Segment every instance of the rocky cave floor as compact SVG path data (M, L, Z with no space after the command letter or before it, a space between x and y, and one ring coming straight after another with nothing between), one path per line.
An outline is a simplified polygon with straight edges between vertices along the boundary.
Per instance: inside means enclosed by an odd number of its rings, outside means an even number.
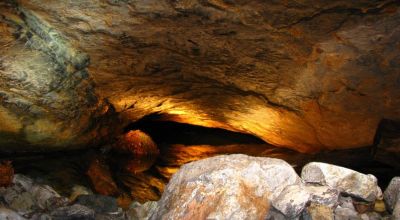
M386 156L386 164L374 146L356 149L321 152L316 154L304 154L291 150L272 146L253 136L220 129L212 129L203 127L164 121L156 121L150 116L128 126L126 132L139 129L150 135L159 148L159 155L152 154L134 158L134 169L129 171L124 170L117 162L121 159L116 155L110 153L110 146L93 149L47 153L32 153L12 155L1 155L1 161L12 161L12 166L16 174L11 187L0 189L1 205L10 209L1 208L0 216L11 216L11 219L17 218L40 219L85 219L89 218L104 219L148 219L152 214L156 215L154 209L158 207L156 202L150 202L159 200L173 174L183 165L195 161L219 155L236 154L245 154L251 156L282 159L292 166L298 175L302 175L302 169L307 163L315 161L343 166L362 173L371 174L377 177L378 181L372 184L387 189L391 179L396 176L400 176L400 170L393 165L392 158ZM386 203L386 208L378 194L376 201L369 201L357 195L352 197L354 205L352 209L343 211L341 218L335 215L335 219L351 219L343 216L352 216L356 219L380 219L386 216L388 220L395 205ZM389 129L394 127L390 123L380 128L377 137L376 144L397 140L397 130ZM268 219L293 219L300 218L307 219L302 212L296 213L297 216L279 216L286 211L278 210ZM348 184L344 187L361 187L367 179L356 176L363 174L358 174L354 177L347 177L343 179L352 179L353 183ZM349 193L339 191L343 189L336 185L341 196L334 202L335 206L349 200ZM278 170L273 178L280 178L285 171ZM40 187L34 192L27 189L27 185ZM325 178L340 178L340 172ZM197 213L194 219L203 219L202 215ZM93 172L93 161L97 161L95 169ZM247 213L248 217L252 218L255 214ZM241 161L232 160L233 165ZM400 190L398 184L396 188L390 190ZM211 171L206 173L210 175L215 171ZM319 206L317 212L322 212ZM309 208L311 203L307 200ZM321 219L316 217L308 219ZM53 197L58 198L53 201Z

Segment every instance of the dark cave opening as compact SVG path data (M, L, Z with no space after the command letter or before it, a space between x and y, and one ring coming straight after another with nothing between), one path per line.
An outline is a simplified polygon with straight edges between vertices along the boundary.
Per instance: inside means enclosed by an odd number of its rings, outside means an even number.
M200 126L176 122L172 121L162 120L163 116L158 114L151 114L127 126L124 130L125 132L138 129L150 135L155 142L160 145L171 144L194 145L210 145L214 146L238 144L267 144L259 138L252 135L218 128L211 128Z

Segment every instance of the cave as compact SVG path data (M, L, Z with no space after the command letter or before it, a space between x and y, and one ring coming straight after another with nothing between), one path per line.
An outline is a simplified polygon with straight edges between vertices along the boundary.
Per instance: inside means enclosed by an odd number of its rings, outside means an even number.
M400 2L396 0L325 1L321 0L300 0L274 1L252 0L91 0L62 1L49 0L1 0L0 5L0 219L297 219L318 220L349 219L400 219Z

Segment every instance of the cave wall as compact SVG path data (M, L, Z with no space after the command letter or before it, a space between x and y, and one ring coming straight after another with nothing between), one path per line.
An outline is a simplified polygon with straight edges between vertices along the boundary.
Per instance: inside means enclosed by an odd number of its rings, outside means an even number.
M1 47L0 118L4 118L0 127L0 141L2 149L23 145L43 148L81 146L110 134L112 123L121 127L151 113L163 114L164 119L211 127L216 127L253 134L272 144L304 152L325 149L351 148L371 145L379 122L383 119L400 120L400 14L398 1L340 1L304 0L298 1L224 0L151 0L145 1L123 0L90 0L68 1L42 0L19 0L1 3ZM107 116L111 110L116 112L118 119L112 120ZM40 114L35 114L35 108L44 108ZM20 103L30 101L29 108Z

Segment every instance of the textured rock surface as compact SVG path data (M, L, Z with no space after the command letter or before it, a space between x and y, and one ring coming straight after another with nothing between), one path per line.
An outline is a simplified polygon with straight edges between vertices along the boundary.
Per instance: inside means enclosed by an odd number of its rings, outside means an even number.
M287 186L279 195L279 196L272 201L272 206L279 211L285 215L286 217L291 219L297 217L303 210L310 199L311 197L310 193L301 185L290 185L292 186Z
M283 161L278 159L256 157L252 157L236 154L238 155L220 156L214 157L190 163L183 166L172 178L165 190L161 199L158 203L157 211L152 215L151 219L204 219L208 218L213 219L262 219L266 217L270 206L270 200L278 196L285 187L293 184L300 183L300 179L290 165Z
M91 209L87 207L77 204L71 206L61 207L51 212L51 217L54 219L83 219L94 220L95 218L95 212Z
M127 212L127 216L128 220L148 220L151 216L153 212L157 209L157 202L153 201L150 201L143 204L141 204L137 202L132 203L128 211Z
M368 174L368 175L360 173L350 169L329 164L316 162L311 162L303 167L301 174L302 180L308 183L313 183L330 186L330 187L335 188L344 193L346 193L352 196L372 202L374 201L382 196L382 192L377 184L377 180L375 176Z
M93 143L102 135L98 128L101 124L92 122L101 117L108 109L96 96L93 85L86 68L89 63L88 55L78 50L60 33L46 22L38 18L33 11L21 9L18 12L10 1L1 1L0 6L0 33L1 37L0 44L0 109L0 150L11 152L17 150L21 151L26 150L56 149L81 147L86 144Z
M391 213L393 210L398 202L400 207L400 177L396 177L392 179L384 193L384 200L387 208Z
M199 0L125 1L86 0L70 1L17 0L24 17L16 16L4 0L1 4L1 47L0 120L4 122L0 126L2 149L9 149L16 144L41 145L61 147L85 143L101 134L94 120L106 111L97 100L85 67L90 56L91 64L88 69L95 82L99 98L108 100L126 124L151 113L160 113L167 119L212 127L219 127L253 134L277 146L284 146L301 151L358 147L372 144L376 128L382 118L398 120L400 116L399 39L400 33L398 0L327 1L315 0L265 2L260 0L246 1Z
M308 184L304 187L311 195L311 197L309 201L317 205L322 205L328 207L336 207L338 203L339 197L340 192L337 189L325 186L321 186Z

